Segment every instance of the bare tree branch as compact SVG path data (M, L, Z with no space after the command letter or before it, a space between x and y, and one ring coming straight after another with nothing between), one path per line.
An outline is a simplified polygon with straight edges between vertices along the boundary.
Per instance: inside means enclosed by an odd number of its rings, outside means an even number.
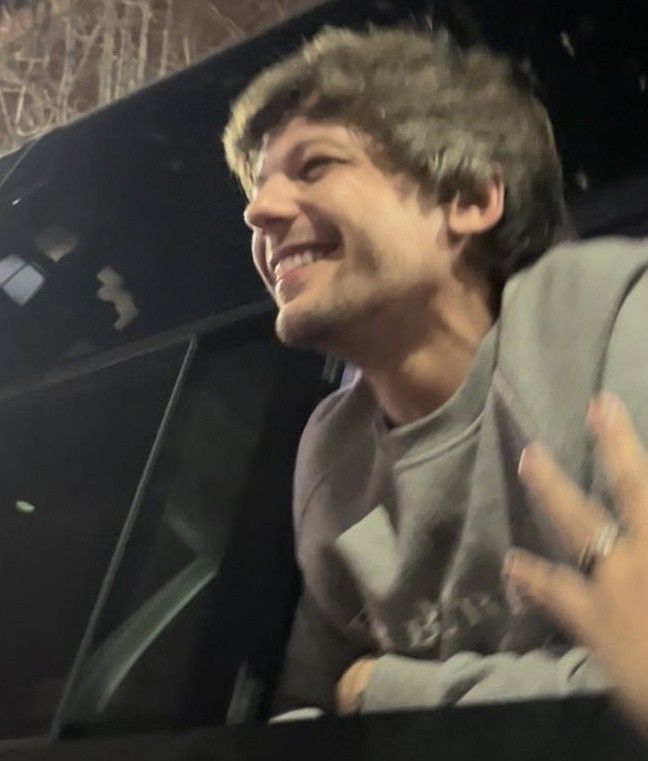
M145 82L146 65L148 58L148 42L150 22L153 14L150 5L150 0L142 0L140 6L142 17L142 21L140 29L139 50L138 50L136 83L139 87L143 86Z
M57 102L57 107L61 115L61 119L67 120L67 113L68 99L71 86L72 70L72 58L75 45L72 32L72 19L70 14L65 20L65 45L61 77L58 93Z
M29 63L24 82L21 88L16 109L16 114L14 119L16 126L20 123L25 97L27 91L29 79L35 63L34 59Z
M170 31L172 26L173 14L173 0L166 0L165 20L162 32L162 36L160 60L160 65L158 71L158 75L160 78L166 75L167 71L169 51L169 45Z
M104 0L103 27L103 51L100 65L99 96L99 104L105 104L110 102L113 86L113 71L115 40L115 35L117 22L115 6L115 0Z
M0 110L2 113L8 135L13 138L15 135L14 127L12 122L6 102L4 93L0 89Z
M0 2L0 154L19 147L24 141L113 100L269 26L322 0L126 0L4 0Z

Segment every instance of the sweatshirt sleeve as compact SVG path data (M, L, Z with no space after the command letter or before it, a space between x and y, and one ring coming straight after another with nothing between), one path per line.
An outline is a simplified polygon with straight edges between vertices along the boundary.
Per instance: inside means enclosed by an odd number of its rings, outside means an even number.
M336 683L342 674L364 651L341 635L326 618L308 592L304 592L298 605L272 710L273 715L301 708L318 708L326 712L335 712L334 696Z
M601 389L617 394L628 410L631 419L644 445L648 448L648 343L647 336L648 314L648 273L644 270L640 277L636 279L627 293L616 316L608 342L602 374ZM604 479L599 466L593 486L594 493L605 494Z
M471 652L460 652L445 661L421 660L390 654L378 658L363 697L362 712L367 713L403 709L431 708L446 704L464 705L601 692L610 687L607 678L585 648L575 647L557 656L546 650L534 650L522 655L507 653L484 655Z
M309 579L322 583L322 569L312 569L304 556L304 538L303 519L313 491L321 475L340 456L340 441L348 441L343 432L331 427L337 405L345 399L347 391L342 389L325 398L314 410L302 434L296 460L293 489L293 513L296 559L304 577L304 589L297 607L272 708L273 715L305 708L318 708L327 712L335 712L334 697L335 685L342 674L353 662L367 651L367 645L354 640L348 631L341 630L318 602L316 591L309 584ZM343 579L327 582L334 590L345 583Z

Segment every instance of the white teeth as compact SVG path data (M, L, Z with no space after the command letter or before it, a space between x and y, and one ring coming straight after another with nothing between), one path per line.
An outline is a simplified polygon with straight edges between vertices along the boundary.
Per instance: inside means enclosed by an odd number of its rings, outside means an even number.
M281 259L274 267L274 273L275 279L285 275L288 272L299 267L306 266L311 264L325 255L321 252L317 252L310 249L300 253L291 255Z

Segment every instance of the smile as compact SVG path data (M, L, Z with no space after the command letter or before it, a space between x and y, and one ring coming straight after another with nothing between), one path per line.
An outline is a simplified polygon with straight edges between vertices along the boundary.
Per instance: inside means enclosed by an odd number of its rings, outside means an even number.
M325 249L306 249L298 253L291 254L283 257L276 263L273 269L273 275L275 283L279 281L287 275L297 269L308 266L321 259L325 258L331 254L331 248Z

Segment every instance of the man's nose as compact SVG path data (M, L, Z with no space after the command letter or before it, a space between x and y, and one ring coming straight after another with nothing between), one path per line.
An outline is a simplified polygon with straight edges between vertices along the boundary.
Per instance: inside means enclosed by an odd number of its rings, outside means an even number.
M294 190L290 182L287 178L275 175L265 181L262 187L258 189L244 211L244 220L250 228L268 232L273 228L290 222L298 215L298 208Z

